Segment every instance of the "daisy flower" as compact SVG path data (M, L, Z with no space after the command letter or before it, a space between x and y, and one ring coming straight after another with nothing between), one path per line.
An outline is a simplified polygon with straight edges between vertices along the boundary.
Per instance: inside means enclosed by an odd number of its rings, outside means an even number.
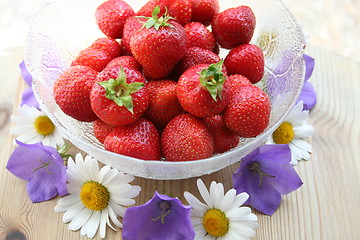
M303 111L303 102L301 101L295 105L278 128L274 131L268 140L266 144L288 144L290 148L291 152L291 164L296 165L298 161L303 159L308 160L310 159L310 153L312 152L312 148L310 144L303 139L309 137L314 133L314 129L311 125L307 123L306 119L308 118L309 113L308 109Z
M250 208L241 206L248 200L249 196L247 193L241 193L236 195L236 189L230 189L225 195L223 184L213 181L210 186L210 190L209 192L201 179L197 179L197 185L200 193L205 202L203 203L190 193L185 191L184 197L192 207L191 216L192 214L192 222L196 236L195 235L195 240L220 240L237 239L241 240L248 239L256 234L255 230L258 226L257 221L257 217L252 213Z
M49 118L41 111L34 107L30 107L26 105L22 105L22 106L18 108L18 115L11 116L12 121L15 123L15 126L11 128L11 133L17 136L16 139L23 143L32 144L40 142L47 146L57 147L64 144L64 140L61 135L58 129Z
M115 231L117 230L111 225L110 220L118 227L121 228L122 224L117 217L119 216L123 217L126 209L124 206L129 206L135 204L134 198L138 195L141 189L139 186L133 186L129 184L135 178L104 165L99 171L98 161L90 156L86 156L84 160L82 156L79 152L75 157L75 163L71 156L68 160L68 167L66 175L67 179L67 187L69 195L59 200L55 208L55 212L65 212L62 220L66 223L70 222L68 229L75 231L81 229L80 234L89 238L93 238L99 228L101 238L105 238L107 225Z

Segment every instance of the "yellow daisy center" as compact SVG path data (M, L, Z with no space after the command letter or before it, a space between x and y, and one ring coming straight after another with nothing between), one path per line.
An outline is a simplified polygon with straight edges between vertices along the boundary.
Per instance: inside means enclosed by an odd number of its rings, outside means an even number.
M294 132L293 128L291 124L287 122L283 122L274 132L272 135L274 142L278 144L287 144L291 142L293 140L294 136Z
M219 237L224 235L228 232L229 226L229 221L228 219L223 212L217 209L209 209L205 214L203 218L203 225L208 234L209 234L215 237Z
M106 187L101 184L97 182L91 181L87 181L89 182L84 183L81 189L80 196L80 198L86 208L96 211L104 210L107 206L110 198L110 195Z
M38 133L45 136L50 134L54 132L55 128L54 124L52 122L49 118L50 117L44 116L40 116L36 118L34 123L35 129Z

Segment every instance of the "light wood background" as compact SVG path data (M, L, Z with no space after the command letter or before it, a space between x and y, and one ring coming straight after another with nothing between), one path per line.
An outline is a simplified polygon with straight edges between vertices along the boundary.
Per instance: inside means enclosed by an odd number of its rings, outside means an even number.
M312 138L313 152L311 161L301 162L295 167L304 183L300 189L282 198L281 206L274 215L270 217L254 211L258 217L260 226L257 230L257 235L252 239L271 240L322 239L326 240L353 239L360 239L360 192L359 188L360 180L360 97L360 65L350 60L319 48L309 47L306 52L316 59L315 70L311 80L317 92L318 102L315 108L311 111L310 120L316 130ZM2 60L1 64L6 64L4 75L6 80L1 79L0 96L0 109L7 109L1 112L0 123L0 239L13 240L17 239L48 240L67 239L71 240L88 238L81 237L79 232L74 232L67 230L68 225L62 222L63 213L55 213L53 209L57 202L58 198L46 202L33 204L27 197L25 182L15 177L5 169L7 160L14 148L13 137L9 135L9 124L6 120L12 106L16 106L19 101L19 96L24 86L21 79L16 89L18 78L16 72L18 57L13 57ZM141 178L137 178L132 184L141 185L143 191L136 199L138 205L148 201L156 190L174 197L178 196L184 203L183 192L188 191L198 195L196 184L196 178L187 180L165 181L146 180ZM232 185L231 175L238 166L236 164L213 174L201 177L208 187L212 180L223 182L227 191ZM108 228L107 239L121 239L121 231L115 232ZM17 50L15 56L21 56L21 51ZM94 239L100 239L98 235Z

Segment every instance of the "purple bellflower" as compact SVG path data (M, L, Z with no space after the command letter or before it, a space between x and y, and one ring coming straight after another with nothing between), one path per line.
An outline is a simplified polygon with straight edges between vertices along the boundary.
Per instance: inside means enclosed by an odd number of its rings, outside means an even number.
M149 240L156 240L161 239L165 240L169 239L174 240L192 240L195 236L191 221L191 206L184 206L178 198L171 198L166 195L160 194L156 191L154 194L153 198L146 203L142 205L128 208L125 213L123 220L123 225L122 232L124 240L140 240L144 239Z
M27 181L27 192L32 202L40 202L48 200L58 195L62 196L67 194L66 179L66 168L64 165L62 158L55 148L49 146L45 146L41 143L30 144L26 144L19 141L16 141L19 146L14 150L8 161L6 168L17 177Z
M34 107L38 109L40 109L39 103L38 102L34 95L34 93L32 87L32 81L33 79L31 75L27 69L23 60L19 65L22 77L28 86L23 92L22 95L22 99L21 106L24 104L28 105L30 107Z
M314 68L315 62L314 58L311 57L305 54L304 53L303 58L305 62L306 69L305 76L305 80L302 91L297 101L298 102L303 101L303 110L309 110L313 108L315 106L317 99L315 90L313 86L308 80L311 76Z
M265 145L261 146L243 158L241 162L240 167L233 175L234 189L236 189L237 193L246 192L249 194L249 198L245 204L250 205L264 214L271 215L276 211L280 204L281 200L281 196L289 193L297 189L302 185L302 181L290 163L291 157L291 152L289 146L285 144L278 144L274 145Z

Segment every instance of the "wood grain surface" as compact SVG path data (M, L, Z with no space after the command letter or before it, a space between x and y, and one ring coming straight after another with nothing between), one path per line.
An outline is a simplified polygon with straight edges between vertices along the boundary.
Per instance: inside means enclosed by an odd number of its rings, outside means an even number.
M314 73L310 80L316 89L318 97L318 102L315 108L311 111L310 120L316 130L312 138L313 153L310 161L302 161L295 167L304 183L300 189L282 198L281 206L273 216L267 216L255 211L258 217L260 226L257 230L257 235L252 239L265 240L322 239L326 240L353 239L360 239L360 192L359 188L360 182L360 97L360 64L322 49L310 46L306 52L315 58L316 62ZM5 169L7 160L14 148L13 137L9 133L9 123L1 130L0 147L0 239L13 240L18 239L49 240L66 239L71 240L88 238L81 237L79 232L74 232L67 230L68 225L62 222L63 213L55 213L53 209L57 202L58 198L45 202L33 204L27 197L25 182L15 177ZM192 179L171 181L160 181L137 178L133 183L142 187L141 193L136 199L138 205L144 203L152 197L155 190L173 197L177 196L185 203L183 196L183 191L189 191L197 195L196 178ZM1 93L0 104L7 104L17 106L20 94L24 86L21 80L18 89L13 89L18 78L1 81L6 87L0 88ZM208 187L212 180L222 182L227 190L231 188L232 184L231 176L239 164L235 164L218 172L201 177ZM107 233L107 239L121 239L121 230L115 232L108 228ZM17 66L19 62L11 62ZM10 85L13 93L9 93ZM7 97L2 96L7 91ZM98 235L94 239L101 239ZM0 120L4 118L2 114Z

